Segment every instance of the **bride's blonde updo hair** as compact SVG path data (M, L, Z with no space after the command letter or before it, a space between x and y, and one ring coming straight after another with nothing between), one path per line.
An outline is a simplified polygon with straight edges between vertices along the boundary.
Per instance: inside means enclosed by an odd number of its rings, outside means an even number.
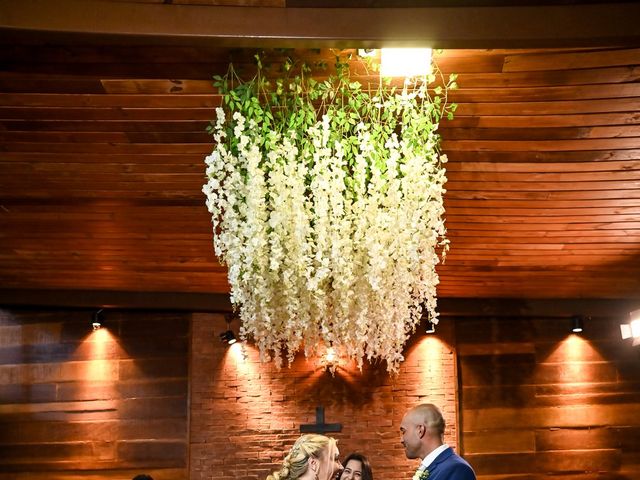
M331 445L335 446L336 441L332 438L317 434L308 434L300 436L284 459L282 466L279 471L274 472L267 476L266 480L294 480L299 478L307 471L309 459L312 457L319 458L324 450Z

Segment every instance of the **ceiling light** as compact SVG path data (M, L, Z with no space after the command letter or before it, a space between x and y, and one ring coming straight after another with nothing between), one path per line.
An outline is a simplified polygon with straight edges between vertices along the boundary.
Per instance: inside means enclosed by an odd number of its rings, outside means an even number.
M381 53L380 75L384 77L402 77L425 76L431 72L431 48L422 48L418 49L412 48L382 48Z
M427 320L425 333L430 334L434 334L436 330L435 327L435 323L429 320Z

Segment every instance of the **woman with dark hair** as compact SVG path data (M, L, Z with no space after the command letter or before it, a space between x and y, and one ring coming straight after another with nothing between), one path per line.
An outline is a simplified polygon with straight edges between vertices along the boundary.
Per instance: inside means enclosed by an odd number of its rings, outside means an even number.
M344 468L337 478L339 480L373 480L372 470L368 460L364 455L357 453L353 453L348 455L343 463Z

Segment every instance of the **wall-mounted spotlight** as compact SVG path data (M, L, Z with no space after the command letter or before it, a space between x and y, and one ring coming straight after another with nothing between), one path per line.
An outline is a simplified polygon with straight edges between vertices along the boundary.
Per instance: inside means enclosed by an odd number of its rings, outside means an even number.
M571 331L574 333L579 333L583 332L584 326L584 318L580 315L575 315L571 317Z
M430 334L434 334L436 330L436 326L435 323L430 320L427 320L426 325L425 333Z
M227 330L219 335L221 342L231 345L237 342L237 339L230 326L231 322L234 318L233 315L225 315L225 319L227 324Z
M93 314L92 321L92 327L93 331L95 331L101 328L103 323L102 316L103 309L99 309Z
M640 310L635 310L630 313L630 320L628 324L621 324L620 326L622 339L627 339L632 338L634 346L640 344Z
M224 343L231 345L237 342L235 335L232 330L228 330L220 334L220 340Z

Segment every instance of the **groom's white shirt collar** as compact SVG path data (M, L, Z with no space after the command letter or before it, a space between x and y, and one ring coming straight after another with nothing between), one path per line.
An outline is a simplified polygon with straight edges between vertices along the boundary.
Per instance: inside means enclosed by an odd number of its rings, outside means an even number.
M427 469L440 454L444 451L450 447L446 444L443 444L428 454L422 461L420 465L419 470L423 471Z

